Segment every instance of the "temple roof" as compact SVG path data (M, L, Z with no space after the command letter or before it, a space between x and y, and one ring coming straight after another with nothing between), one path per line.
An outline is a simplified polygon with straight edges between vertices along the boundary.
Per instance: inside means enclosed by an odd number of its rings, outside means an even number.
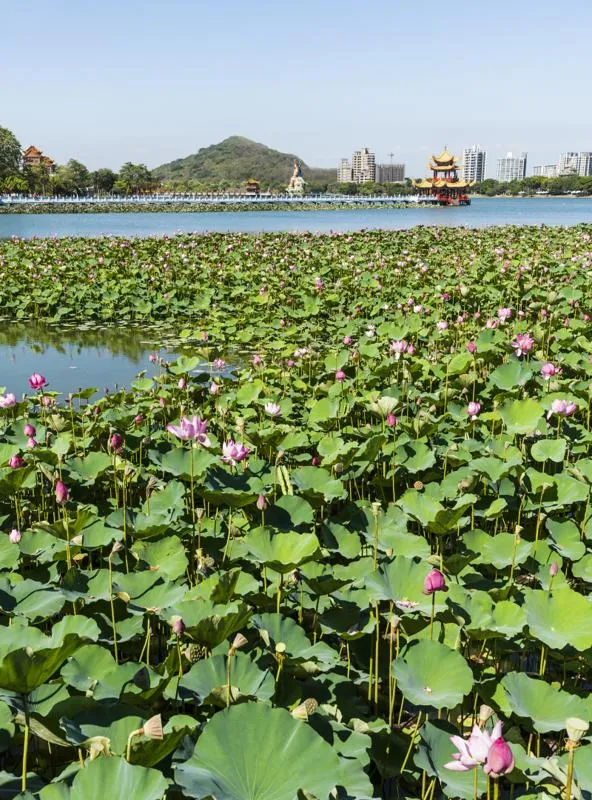
M23 155L27 156L28 155L40 156L43 153L39 149L32 145L31 145L24 151Z
M456 157L448 151L446 145L443 151L438 155L432 155L432 160L436 163L440 165L451 164L455 161Z
M432 181L428 179L422 179L418 181L414 181L414 186L417 188L423 189L432 188Z
M445 165L428 163L428 168L433 171L450 171L459 168L459 165L455 163Z

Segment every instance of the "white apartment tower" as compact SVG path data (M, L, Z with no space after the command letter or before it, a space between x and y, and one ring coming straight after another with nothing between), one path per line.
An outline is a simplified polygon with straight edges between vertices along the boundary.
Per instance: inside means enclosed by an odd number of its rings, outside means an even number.
M521 153L519 157L514 157L510 151L505 157L498 159L498 172L497 181L505 183L524 179L526 175L527 156L526 152Z
M583 176L592 176L592 152L580 152L578 160L578 175Z
M348 159L341 159L339 165L337 169L337 183L348 183L352 182L353 178L352 169L352 165Z
M576 152L561 153L559 164L558 173L560 176L577 175L579 174L578 168L579 166L579 154Z
M352 157L352 165L353 181L357 183L374 182L376 177L376 173L375 154L367 148L363 148L360 150L355 151Z
M486 160L486 151L477 145L464 149L463 160L463 177L465 181L472 182L480 182L485 180Z

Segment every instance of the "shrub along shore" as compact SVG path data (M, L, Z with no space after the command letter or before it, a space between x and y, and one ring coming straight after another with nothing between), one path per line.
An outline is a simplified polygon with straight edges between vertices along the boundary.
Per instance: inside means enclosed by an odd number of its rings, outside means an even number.
M150 238L12 240L0 243L0 304L13 319L162 323L175 328L188 351L174 363L161 362L156 378L140 375L130 387L101 397L92 387L65 399L41 366L26 387L7 384L0 395L0 702L1 790L8 796L93 800L125 791L132 798L294 799L302 791L315 798L496 798L586 797L592 790L591 696L592 474L592 283L592 225L569 228L436 229L346 234L220 234ZM205 359L209 372L193 372Z

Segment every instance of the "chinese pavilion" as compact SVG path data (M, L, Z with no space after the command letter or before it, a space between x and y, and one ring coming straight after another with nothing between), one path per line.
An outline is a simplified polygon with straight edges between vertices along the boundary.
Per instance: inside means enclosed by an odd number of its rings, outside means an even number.
M459 166L456 157L449 153L445 145L444 151L437 156L433 155L427 167L433 172L433 177L413 182L420 195L435 198L440 205L469 205L468 189L472 184L458 177Z

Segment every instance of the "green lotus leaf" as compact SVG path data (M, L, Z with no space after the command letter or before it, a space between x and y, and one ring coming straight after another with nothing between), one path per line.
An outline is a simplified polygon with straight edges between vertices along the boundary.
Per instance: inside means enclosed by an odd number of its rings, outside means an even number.
M276 528L286 531L291 531L298 530L302 527L312 524L314 517L314 510L310 503L304 498L294 495L286 495L281 497L267 510L265 519L267 523Z
M575 563L572 570L574 577L579 578L587 583L592 583L592 554L588 554L576 564Z
M198 721L187 715L181 714L172 716L163 727L163 736L161 740L144 737L134 738L130 753L130 763L144 767L154 767L177 750L184 738L198 726Z
M39 630L14 623L3 631L0 641L0 688L22 693L27 693L40 686L52 676L66 659L82 646L85 641L96 640L99 634L99 628L93 620L79 616L67 616L54 625L50 636L46 636Z
M555 476L555 484L557 488L557 505L566 506L575 503L583 503L587 501L590 490L589 486L583 481L577 479L565 473L560 473Z
M434 523L439 512L444 511L444 508L440 502L429 495L413 489L408 489L398 502L398 503L405 513L416 519L426 528L430 523Z
M315 402L311 409L308 420L308 423L312 425L322 423L336 419L338 415L339 405L339 399L334 397L325 397Z
M244 506L253 504L257 499L259 492L256 487L252 485L252 479L248 473L232 474L223 468L213 468L208 471L207 477L203 485L203 494L205 499L216 505L222 505L234 508L240 508Z
M540 733L565 730L565 719L574 716L589 722L592 721L592 708L589 709L581 698L577 696L549 685L546 681L529 677L523 673L511 672L503 677L499 685L505 694L503 705L504 713L513 714L532 721L534 729Z
M580 532L574 522L569 520L562 522L548 518L546 521L546 527L550 533L557 550L563 558L567 558L575 562L584 556L586 551L586 547L580 536Z
M10 749L12 737L14 736L15 728L13 714L9 706L4 701L0 701L0 753Z
M525 604L528 625L531 634L549 647L560 650L569 645L579 651L585 651L592 646L592 605L589 600L568 587L559 587L551 593L534 589L527 593Z
M564 438L558 438L556 439L543 439L534 443L531 449L531 455L535 461L542 462L550 460L556 463L562 463L565 457L567 443Z
M245 540L245 545L256 562L269 566L274 570L283 574L290 572L299 565L314 558L319 550L319 544L317 538L314 534L297 533L293 532L272 534L268 528L257 528L249 533Z
M311 662L316 665L312 671L326 670L335 665L339 658L338 652L324 642L311 643L302 627L289 617L284 617L280 614L265 613L267 614L254 615L252 619L253 625L258 629L261 640L271 653L275 653L277 644L284 644L287 664L284 668L289 670L291 665L301 666L305 662Z
M206 725L189 760L177 765L175 772L177 782L189 796L203 799L213 795L219 800L293 800L301 789L319 797L326 798L334 788L340 771L340 761L336 752L306 723L293 719L289 712L279 708L273 709L261 704L246 703L234 706L215 715Z
M378 570L368 575L365 581L365 587L371 601L388 600L396 604L401 601L412 603L414 609L429 614L431 613L432 599L423 594L424 580L430 570L430 565L423 563L417 563L412 559L397 555L394 559L381 565ZM438 612L445 608L445 596L439 591L436 595L436 608Z
M436 457L434 451L424 441L411 441L396 449L396 464L404 467L409 473L414 474L428 469L436 463Z
M193 473L194 479L205 474L208 468L219 462L219 458L204 449L200 449L181 447L176 447L161 454L155 450L149 451L149 457L162 471L173 476L189 479Z
M196 662L179 682L179 697L184 698L197 698L200 703L226 707L228 699L227 656L221 654ZM272 673L267 670L262 670L253 662L248 654L237 652L231 659L231 702L236 702L245 698L265 700L271 699L275 690L275 681Z
M508 391L525 384L533 376L533 370L527 363L516 358L511 359L491 372L488 387L492 390L497 390Z
M0 569L13 571L19 562L21 553L19 546L12 543L7 536L2 536L0 539Z
M411 643L405 650L392 664L392 669L398 681L398 686L408 702L421 706L439 708L453 708L470 692L473 685L473 673L460 653L439 642L428 640Z
M536 430L540 422L544 412L543 407L536 401L531 399L508 401L501 406L499 413L509 434L523 434L530 433Z
M477 554L472 562L476 564L490 564L497 569L503 569L513 564L518 565L524 563L534 551L534 543L521 539L518 535L502 532L492 536L481 530L477 529L463 535L463 541L468 550Z
M131 549L138 560L148 565L151 570L157 571L169 580L174 580L185 573L188 563L181 540L176 536L167 536L166 538L156 541L137 540Z
M147 696L154 693L164 682L163 677L145 665L129 661L123 664L117 664L110 651L99 645L85 645L74 654L62 668L61 675L64 682L98 701L109 699L119 699L122 693Z
M109 454L99 451L91 451L83 457L74 457L67 460L65 465L72 477L85 483L90 484L95 482L98 476L113 466L113 462L112 458Z
M167 621L174 616L181 616L186 627L184 635L191 640L212 648L226 640L233 634L243 629L246 625L253 611L245 603L235 602L220 604L216 604L209 600L186 600L176 604L162 612L160 616Z
M322 498L327 502L336 499L343 499L348 496L340 480L332 479L330 472L322 468L309 466L307 467L301 467L291 473L290 478L296 489L305 496L316 498Z
M168 782L160 772L156 770L130 764L122 758L114 757L107 758L102 757L86 763L84 768L78 772L67 792L62 795L65 800L102 800L106 797L137 798L144 800L159 800L164 794L168 787ZM60 795L45 795L43 800L47 797L56 798Z

